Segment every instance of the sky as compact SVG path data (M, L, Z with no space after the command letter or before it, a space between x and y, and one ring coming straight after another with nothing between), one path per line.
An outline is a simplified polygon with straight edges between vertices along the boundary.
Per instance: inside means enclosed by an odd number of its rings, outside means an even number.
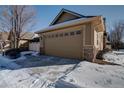
M107 32L109 32L116 21L117 22L121 20L124 20L124 6L116 5L115 6L113 5L108 6L102 5L88 5L90 6L86 5L37 5L33 7L36 9L37 15L37 24L36 22L34 32L37 31L38 31L49 26L49 25L53 20L56 16L61 10L63 8L79 13L83 15L101 15L106 18L106 22Z
M106 18L106 24L107 32L109 32L112 28L115 23L121 20L124 20L124 5L106 5L108 6L102 5L35 5L33 6L36 11L36 23L33 27L32 31L35 32L45 28L49 26L49 25L54 19L61 10L63 8L73 11L86 16L87 15L91 16L95 16L100 15ZM0 12L1 10L3 8L0 8Z

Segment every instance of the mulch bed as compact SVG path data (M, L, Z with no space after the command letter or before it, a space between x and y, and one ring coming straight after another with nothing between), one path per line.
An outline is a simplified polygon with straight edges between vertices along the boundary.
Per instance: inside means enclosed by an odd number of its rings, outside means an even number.
M94 63L100 64L103 65L116 65L120 66L120 64L113 63L102 60L98 59L95 59Z

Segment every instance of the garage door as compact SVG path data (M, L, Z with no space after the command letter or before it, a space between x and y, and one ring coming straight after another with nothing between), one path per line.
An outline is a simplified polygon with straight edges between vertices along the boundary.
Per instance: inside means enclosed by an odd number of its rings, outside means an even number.
M47 35L45 39L45 53L46 55L61 56L59 57L73 58L80 59L81 57L82 44L81 31L73 31L75 32L61 33L56 33Z
M38 42L31 42L33 43L29 43L29 50L35 51L39 52L40 50L40 43Z

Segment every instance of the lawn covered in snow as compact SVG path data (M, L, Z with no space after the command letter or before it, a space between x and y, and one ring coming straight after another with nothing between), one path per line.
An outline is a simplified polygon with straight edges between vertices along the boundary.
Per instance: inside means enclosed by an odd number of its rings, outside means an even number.
M124 67L119 66L115 66L114 64L114 66L108 65L102 65L91 63L84 61L85 62L81 62L76 69L67 75L64 75L66 76L59 81L61 81L65 81L81 87L92 87L90 88L95 87L124 87ZM61 82L58 83L60 84L64 82L59 83Z
M92 63L85 61L80 62L75 70L74 70L67 75L63 76L65 77L57 80L56 85L60 86L65 84L62 84L65 82L70 83L79 87L115 87L113 88L118 87L124 87L124 51L112 51L114 52L110 52L103 55L105 56L103 56L106 61L113 63L120 64L118 65L101 65L93 63Z
M15 60L9 60L8 58L0 56L0 87L24 87L28 88L33 87L47 87L45 88L52 87L61 87L66 88L70 87L72 88L91 87L124 87L124 52L122 51L112 51L114 52L107 53L104 55L104 59L107 61L115 63L120 65L100 65L98 64L85 61L81 61L70 59L66 59L57 57L45 56L37 56L34 52L32 56L25 56L23 55L30 52L24 52L21 57Z
M124 66L124 50L119 50L121 51L114 51L104 54L104 56L103 56L106 61L118 64Z

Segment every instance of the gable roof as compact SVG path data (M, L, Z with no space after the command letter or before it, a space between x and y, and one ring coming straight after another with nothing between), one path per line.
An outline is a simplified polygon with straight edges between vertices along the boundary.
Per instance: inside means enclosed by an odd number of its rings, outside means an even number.
M80 18L85 17L85 16L77 13L63 8L54 19L51 23L50 26L55 24L56 22L60 17L63 13L67 13L72 15L78 18Z
M33 38L35 35L35 33L31 32L21 32L20 36L21 40L29 40L33 39ZM10 40L11 34L12 31L10 31L8 36L8 40Z
M63 21L63 22L68 21L69 21L81 18L85 18L98 17L96 16L87 16L74 12L63 8L54 19L50 24L49 26L54 25L55 25L59 18L65 13L67 13L73 16L75 16L75 18ZM61 23L62 23L62 22L61 21Z
M29 40L33 39L33 38L35 35L35 33L31 32L23 32L20 34L21 38L21 39L25 39Z

